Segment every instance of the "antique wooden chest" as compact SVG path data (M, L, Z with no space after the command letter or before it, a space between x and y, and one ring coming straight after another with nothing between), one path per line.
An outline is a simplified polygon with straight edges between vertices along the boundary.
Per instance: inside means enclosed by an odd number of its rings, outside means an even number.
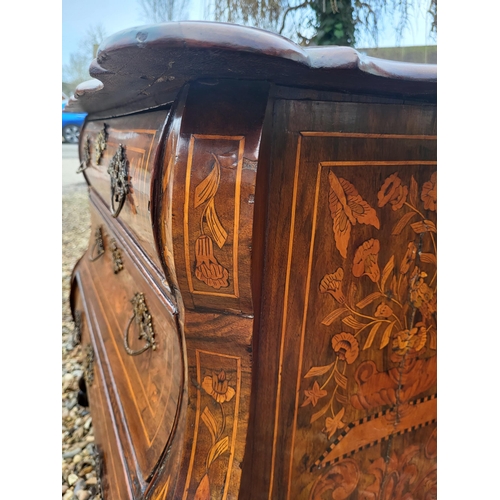
M436 66L404 64L364 57L349 47L303 48L268 32L225 24L184 22L134 28L107 38L89 70L94 79L79 86L68 108L89 113L80 138L81 171L88 183L93 236L72 277L71 308L87 358L82 390L90 399L103 497L107 500L149 499L212 500L436 499L436 346L436 241Z

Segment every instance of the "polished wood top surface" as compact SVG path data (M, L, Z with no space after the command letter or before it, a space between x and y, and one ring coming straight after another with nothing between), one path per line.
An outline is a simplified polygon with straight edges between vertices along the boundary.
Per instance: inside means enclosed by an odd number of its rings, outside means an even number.
M302 47L283 37L263 30L230 24L192 21L140 26L124 30L109 37L100 45L96 59L90 64L90 75L95 78L78 86L66 109L73 111L85 111L97 117L107 117L149 109L173 101L180 88L186 83L194 80L236 78L271 81L278 84L292 84L323 89L405 97L435 102L437 74L436 65L394 62L366 56L349 47Z

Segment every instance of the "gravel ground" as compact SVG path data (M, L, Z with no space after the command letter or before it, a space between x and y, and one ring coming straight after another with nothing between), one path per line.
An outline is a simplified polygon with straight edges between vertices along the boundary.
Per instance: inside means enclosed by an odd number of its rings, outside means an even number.
M80 184L63 188L62 205L62 236L63 240L62 271L62 499L67 500L100 500L100 495L96 494L96 477L92 455L92 444L94 440L92 422L88 409L80 407L77 403L78 381L82 374L82 363L84 355L80 346L74 346L72 340L74 328L69 305L70 280L72 270L77 261L87 248L90 234L90 218L86 185Z

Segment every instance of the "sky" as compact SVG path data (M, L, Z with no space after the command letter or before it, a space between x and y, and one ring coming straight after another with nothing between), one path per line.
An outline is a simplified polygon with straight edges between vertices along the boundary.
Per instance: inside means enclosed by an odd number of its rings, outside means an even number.
M102 23L108 35L112 34L127 28L148 24L142 16L140 7L139 0L85 0L83 5L81 1L73 0L62 0L62 60L63 64L69 63L70 53L78 51L80 41L85 35L86 30L92 25ZM432 45L436 43L428 37L428 21L425 14L427 1L424 1L419 13L414 18L410 28L399 45L403 46L424 45ZM203 15L204 9L203 4L204 0L191 0L191 7L186 18L193 20L205 20ZM389 29L380 34L378 46L387 47L396 45L396 38ZM373 46L373 44L364 44L363 47Z

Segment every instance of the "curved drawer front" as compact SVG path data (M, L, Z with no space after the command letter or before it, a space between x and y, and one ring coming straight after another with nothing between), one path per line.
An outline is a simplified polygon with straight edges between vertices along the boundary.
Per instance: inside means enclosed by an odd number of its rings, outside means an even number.
M154 262L157 268L161 271L161 265L154 244L151 219L151 184L156 154L162 130L169 111L164 110L125 117L102 120L89 121L82 132L82 140L80 146L80 159L86 167L84 171L86 179L116 216L126 224L139 244ZM112 196L112 184L114 184L114 196Z
M120 441L127 450L129 472L139 485L148 480L155 468L174 428L183 380L182 358L173 306L156 289L154 283L144 279L137 266L141 264L134 261L123 247L121 238L111 231L95 208L91 206L93 239L86 256L82 259L78 269L87 298L89 321L94 325L96 347L103 361L105 382L111 395L114 407ZM136 303L138 298L141 293L142 304ZM144 320L142 328L139 322L141 315ZM152 336L148 341L146 335Z
M103 374L103 361L102 354L96 347L96 340L92 323L88 321L86 313L89 309L85 301L83 290L77 288L73 308L78 317L82 350L85 354L83 364L85 385L79 384L87 396L89 401L94 431L94 458L96 462L95 467L98 481L95 487L97 492L102 491L102 498L129 500L133 498L131 488L126 476L125 459L116 437L113 412L109 395L109 388L105 382Z

